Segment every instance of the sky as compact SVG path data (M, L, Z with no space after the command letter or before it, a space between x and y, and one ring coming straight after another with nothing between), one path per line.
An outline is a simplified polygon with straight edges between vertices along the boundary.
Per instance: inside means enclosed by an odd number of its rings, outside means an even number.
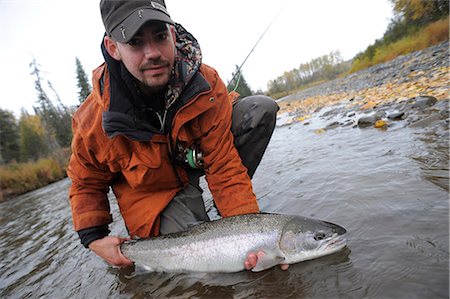
M314 58L339 50L345 60L350 59L383 35L392 16L392 7L389 0L281 0L277 1L257 0L230 0L226 1L200 0L166 0L166 6L174 21L181 24L197 38L203 53L203 62L215 68L225 83L230 79L236 65L241 64L272 20L276 19L243 66L242 73L252 90L267 90L267 83L288 71ZM40 66L43 78L50 81L64 104L74 105L78 104L75 58L79 58L90 79L92 71L104 61L99 48L104 32L99 9L99 0L0 0L0 108L13 111L17 118L24 107L31 114L37 97L29 64L34 58Z

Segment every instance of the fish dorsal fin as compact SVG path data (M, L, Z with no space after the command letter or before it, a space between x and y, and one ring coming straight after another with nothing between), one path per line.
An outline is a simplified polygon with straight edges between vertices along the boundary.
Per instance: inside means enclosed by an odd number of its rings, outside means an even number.
M251 270L254 272L259 272L270 268L276 265L283 263L284 260L285 262L285 257L281 251L264 251L264 255L263 256L258 258L256 266Z

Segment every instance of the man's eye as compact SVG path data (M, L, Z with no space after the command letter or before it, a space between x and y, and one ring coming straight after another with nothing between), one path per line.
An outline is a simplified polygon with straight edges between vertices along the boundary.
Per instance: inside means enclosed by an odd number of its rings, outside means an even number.
M168 34L166 33L162 33L157 36L158 40L163 41L167 39L168 38Z
M140 40L138 39L131 39L127 44L131 46L136 46L140 44Z

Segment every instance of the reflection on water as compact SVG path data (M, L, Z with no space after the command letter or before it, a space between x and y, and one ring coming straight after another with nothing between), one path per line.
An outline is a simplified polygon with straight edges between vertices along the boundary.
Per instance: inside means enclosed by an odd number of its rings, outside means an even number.
M67 194L69 182L65 180L0 204L0 256L0 298L48 297L53 298L79 298L218 297L230 298L265 297L369 298L445 298L449 296L448 203L448 130L440 128L408 128L399 123L384 131L371 128L364 129L341 127L319 133L315 130L326 127L322 120L312 118L309 126L298 123L277 128L261 165L254 178L254 185L262 211L303 215L327 220L344 226L348 232L348 248L329 256L293 265L286 271L275 268L260 273L244 272L229 274L186 273L182 274L146 273L137 269L113 269L80 245L76 235L73 231ZM126 235L115 201L112 206L115 221L111 228L114 234ZM209 192L204 192L207 203L211 205Z

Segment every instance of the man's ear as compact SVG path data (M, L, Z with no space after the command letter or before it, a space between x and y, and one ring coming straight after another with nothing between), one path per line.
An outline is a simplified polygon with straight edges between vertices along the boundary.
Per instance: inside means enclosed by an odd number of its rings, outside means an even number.
M120 61L121 59L120 53L119 53L117 45L117 42L111 39L111 37L107 36L105 36L104 39L104 45L109 55L115 59Z
M169 29L172 36L172 38L175 45L176 43L176 38L175 27L173 25L169 25Z

